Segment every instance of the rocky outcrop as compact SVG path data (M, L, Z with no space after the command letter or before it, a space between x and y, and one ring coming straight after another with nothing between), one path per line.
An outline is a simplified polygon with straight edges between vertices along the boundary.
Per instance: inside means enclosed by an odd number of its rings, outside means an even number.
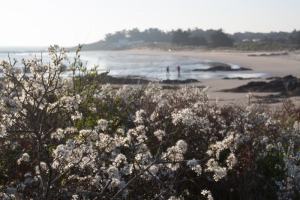
M190 83L199 82L198 80L194 79L179 80L172 80L168 79L166 80L162 80L161 83L164 84L186 84Z
M207 69L195 69L191 71L202 71L207 72L207 71L211 72L220 71L244 71L253 70L249 68L239 67L241 68L233 68L230 66L225 65L223 66L217 66L211 67Z
M227 77L222 78L225 80L244 80L257 79L262 79L259 77L248 77L250 78L236 77L231 78Z
M268 82L264 81L250 82L248 84L231 89L225 90L222 91L229 92L279 92L283 94L295 95L299 95L300 93L300 79L291 75L280 78L275 78L275 79Z
M150 81L145 79L139 78L123 77L114 77L107 75L107 76L103 78L102 83L104 84L108 83L113 84L146 84L150 82Z
M150 82L152 81L143 78L135 77L129 77L131 76L125 77L114 77L107 75L102 79L102 83L104 84L108 83L113 84L146 84ZM159 83L164 84L185 84L199 82L199 81L195 79L177 80L178 79L173 80L167 79L168 80L163 80Z
M282 52L284 53L276 53L264 54L266 53L260 54L249 54L248 56L254 57L259 56L279 56L290 55L286 52Z

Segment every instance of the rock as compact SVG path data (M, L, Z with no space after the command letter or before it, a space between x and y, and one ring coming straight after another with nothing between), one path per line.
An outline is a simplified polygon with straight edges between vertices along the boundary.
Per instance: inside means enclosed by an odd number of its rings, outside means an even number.
M248 84L231 89L225 90L222 91L229 92L279 92L283 94L295 95L299 95L300 81L300 79L291 75L289 75L282 78L276 78L276 79L269 82L261 81L253 82L253 81L248 83Z
M118 77L118 78L107 75L105 75L107 76L103 78L102 83L104 84L108 83L113 84L146 84L150 82L150 81L145 79L139 78L123 77Z
M114 77L107 75L103 78L102 83L104 84L108 83L113 84L146 84L152 81L138 77ZM186 84L190 83L199 82L199 81L195 79L177 80L171 80L167 79L169 80L162 80L161 83L166 84Z
M225 80L232 80L236 79L241 80L245 80L256 79L260 79L260 77L248 77L250 78L237 77L231 78L227 77L222 78Z
M168 79L166 80L162 80L161 83L166 84L186 84L195 82L199 82L198 80L194 79L179 80L172 80Z
M230 66L213 66L215 67L211 67L207 69L195 69L191 71L206 71L204 72L209 71L242 71L253 70L249 68L239 67L241 68L233 68Z
M252 57L259 56L276 56L289 55L287 52L282 52L284 53L272 53L268 54L262 53L264 54L249 54L248 56Z

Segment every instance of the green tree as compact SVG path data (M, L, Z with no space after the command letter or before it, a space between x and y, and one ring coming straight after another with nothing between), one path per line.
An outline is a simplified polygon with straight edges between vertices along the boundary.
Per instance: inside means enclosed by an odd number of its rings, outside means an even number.
M298 31L298 32L295 38L296 38L296 44L299 45L300 45L300 31Z
M300 45L300 31L295 31L293 33L292 31L291 37L290 35L288 39L290 43Z
M142 33L144 32L140 32L138 28L134 28L134 29L127 31L128 35L130 39L130 40L134 41L135 40L145 40L145 36L143 35L146 35Z
M194 46L207 46L208 44L207 39L202 36L200 37L196 36L192 36L190 39L190 44Z
M220 29L218 30L210 36L211 42L211 46L213 47L228 46L228 47L233 46L233 44L234 40L228 36L228 35L224 33L222 29Z
M124 30L122 31L118 31L113 34L106 34L105 39L106 42L113 43L119 42L119 40L127 38L126 37L126 31Z
M178 45L186 45L190 44L190 34L192 34L188 31L182 31L181 29L177 29L179 30L173 32L173 34L172 43Z

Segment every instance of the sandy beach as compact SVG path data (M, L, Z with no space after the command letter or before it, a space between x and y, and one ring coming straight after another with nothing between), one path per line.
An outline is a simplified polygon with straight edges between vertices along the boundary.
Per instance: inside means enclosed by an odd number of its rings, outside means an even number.
M264 54L270 54L274 52L240 52L218 51L168 51L144 49L130 49L132 50L118 51L113 51L113 53L124 54L132 54L155 55L165 55L182 56L198 58L204 60L208 60L229 63L252 69L251 73L268 73L272 77L283 77L289 75L300 77L300 56L299 52L289 52L288 55L264 56L248 56L251 54L259 55ZM211 87L208 92L211 101L215 101L218 97L220 104L235 104L248 102L245 97L246 93L236 93L220 92L220 90L229 89L244 85L251 81L267 81L263 78L261 79L240 80L236 79L225 80L223 79L210 79L198 80L201 82L196 85L202 85ZM272 94L270 93L255 93L252 95L257 95L262 96ZM293 101L298 104L300 97L293 97ZM281 52L275 52L280 54Z

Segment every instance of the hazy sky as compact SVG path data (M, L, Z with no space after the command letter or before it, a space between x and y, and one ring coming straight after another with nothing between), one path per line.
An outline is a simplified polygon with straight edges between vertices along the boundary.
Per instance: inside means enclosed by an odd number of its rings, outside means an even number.
M73 46L79 43L91 43L104 39L105 34L125 29L139 28L141 31L150 28L158 28L162 30L167 31L180 28L185 29L189 28L216 29L222 28L228 33L251 31L252 32L291 31L295 29L300 30L300 0L146 0L33 0L0 0L0 5L1 9L0 14L1 25L0 32L0 46L47 46L51 44L57 44L61 46Z

